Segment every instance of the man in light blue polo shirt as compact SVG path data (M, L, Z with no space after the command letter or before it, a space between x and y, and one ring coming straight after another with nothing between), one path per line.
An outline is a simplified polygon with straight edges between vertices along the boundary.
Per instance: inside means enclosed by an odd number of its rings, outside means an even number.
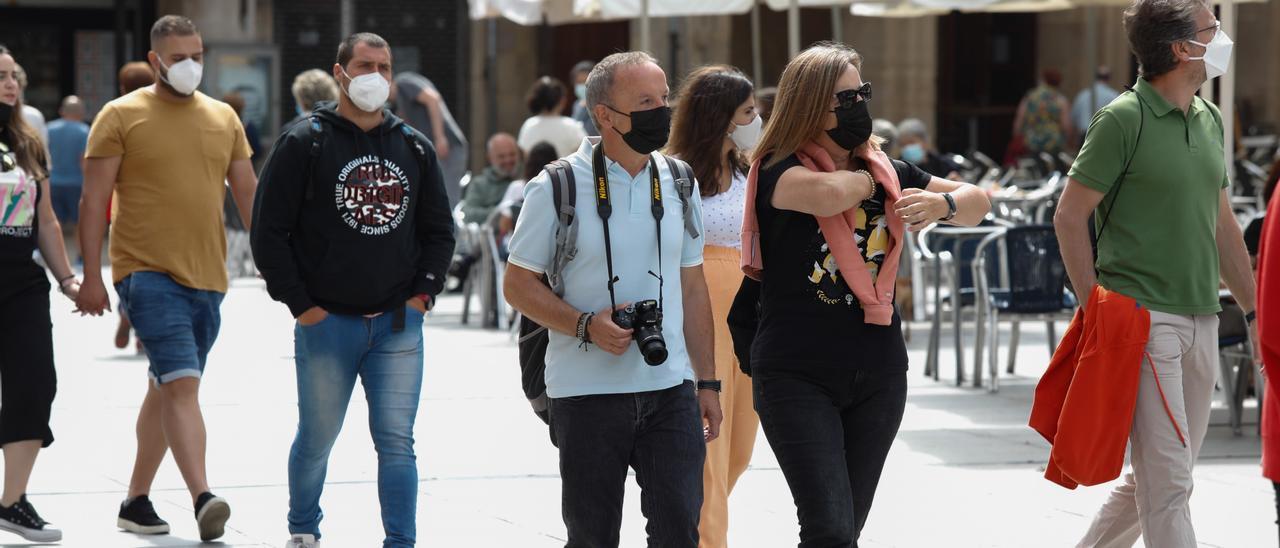
M587 102L602 138L589 138L568 158L576 179L577 254L563 270L564 298L558 297L541 281L554 252L557 222L549 176L544 172L525 186L525 203L513 237L504 291L511 305L550 330L545 377L563 484L562 510L569 536L567 546L618 546L627 467L634 468L645 499L644 509L650 545L693 548L697 546L705 443L717 437L722 416L714 373L711 307L702 271L701 203L696 188L689 200L697 236L685 230L682 201L666 162L655 151L666 143L670 122L666 75L649 54L632 52L611 55L596 65L587 79ZM593 157L597 145L603 149L602 164L612 211L608 221L616 304L621 305L663 297L662 332L668 352L665 362L649 366L633 338L633 332L612 322L604 225L598 212ZM660 247L654 214L651 169L657 171L662 206Z

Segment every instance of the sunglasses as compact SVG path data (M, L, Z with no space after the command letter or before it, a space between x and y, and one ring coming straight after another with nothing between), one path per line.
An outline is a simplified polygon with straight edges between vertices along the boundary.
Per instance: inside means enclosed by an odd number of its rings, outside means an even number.
M11 171L16 168L16 159L14 155L6 144L0 141L0 172L6 172Z
M837 108L851 108L860 99L865 102L869 102L873 98L871 83L865 82L860 87L839 92L835 94L837 101Z

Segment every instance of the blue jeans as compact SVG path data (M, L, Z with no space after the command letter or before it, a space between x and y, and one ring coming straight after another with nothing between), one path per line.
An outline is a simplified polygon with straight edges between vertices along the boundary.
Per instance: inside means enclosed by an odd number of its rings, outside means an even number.
M406 306L404 330L394 331L392 312L373 318L332 314L316 326L295 326L295 348L300 421L288 462L289 494L288 531L320 537L319 524L324 515L318 503L324 486L329 455L343 422L356 380L360 377L369 406L369 424L378 460L378 491L385 535L384 548L414 547L418 475L414 450L413 429L420 397L423 371L423 314Z
M224 293L194 289L178 284L167 274L140 270L129 275L115 285L120 302L120 308L130 320L139 340L143 343L149 362L149 376L158 386L183 377L201 378L208 354L217 337L220 327L220 307Z
M706 447L703 436L701 414L692 381L668 389L641 393L597 395L552 399L550 406L551 425L559 449L562 484L562 511L568 534L567 548L615 548L619 545L624 491L628 467L634 469L641 492L641 510L647 521L648 546L667 548L698 548L698 527L703 499L703 469Z

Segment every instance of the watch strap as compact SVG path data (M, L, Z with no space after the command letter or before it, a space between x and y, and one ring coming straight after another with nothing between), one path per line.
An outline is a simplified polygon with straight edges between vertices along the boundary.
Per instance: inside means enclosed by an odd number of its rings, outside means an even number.
M722 381L718 380L700 380L696 382L696 390L712 390L718 393L722 391Z

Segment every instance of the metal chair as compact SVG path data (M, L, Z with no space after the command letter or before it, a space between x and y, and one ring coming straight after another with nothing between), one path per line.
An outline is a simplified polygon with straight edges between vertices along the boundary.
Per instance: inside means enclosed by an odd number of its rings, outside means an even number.
M1249 329L1242 310L1233 300L1223 297L1222 308L1218 315L1219 319L1218 339L1221 388L1229 410L1230 424L1235 436L1242 436L1243 406L1251 380L1254 381L1258 402L1259 417L1261 417L1264 378L1261 373L1260 368L1254 361L1253 348Z
M463 304L461 318L461 324L469 324L472 298L479 297L481 310L485 310L485 296L482 288L486 287L486 277L491 275L491 266L483 260L483 234L481 226L477 223L467 223L459 233L459 248L465 242L467 250L480 250L481 258L472 262L462 284ZM482 312L481 324L486 323Z
M970 268L979 239L999 230L999 226L959 227L932 225L919 233L917 242L921 260L921 271L928 269L933 275L933 312L924 374L938 380L940 376L938 361L940 346L942 317L944 304L949 304L951 309L955 350L957 385L962 384L964 379L964 367L962 331L962 308L973 304L976 292L970 272ZM941 297L941 287L945 280L950 289L948 298Z
M974 386L981 386L981 363L984 335L989 345L988 365L989 379L988 389L992 392L998 391L999 322L1003 319L1011 322L1011 336L1007 372L1013 374L1019 338L1019 321L1042 320L1046 322L1049 356L1053 355L1057 342L1055 320L1070 320L1077 305L1076 298L1065 288L1066 272L1052 225L1030 225L1004 228L986 237L978 246L971 269L979 292L978 342L975 351ZM990 262L993 249L999 266L994 277Z

